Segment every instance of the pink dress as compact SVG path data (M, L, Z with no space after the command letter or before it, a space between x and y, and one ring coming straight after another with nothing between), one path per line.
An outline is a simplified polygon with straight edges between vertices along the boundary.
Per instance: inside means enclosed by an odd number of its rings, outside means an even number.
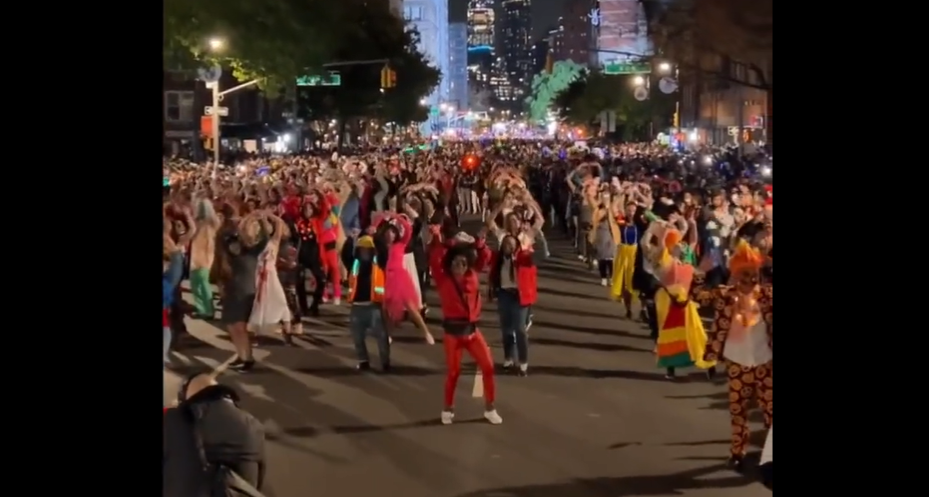
M403 319L404 313L408 307L415 309L419 307L418 298L414 283L404 265L405 249L412 236L412 226L406 219L399 217L392 217L388 222L394 223L402 232L400 239L395 241L389 248L387 266L385 272L385 288L383 305L388 317L394 324Z

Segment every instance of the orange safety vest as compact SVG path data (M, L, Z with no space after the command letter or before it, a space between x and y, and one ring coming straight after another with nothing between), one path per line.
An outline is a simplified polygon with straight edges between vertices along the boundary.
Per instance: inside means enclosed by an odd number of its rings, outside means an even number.
M378 303L383 301L385 279L385 275L382 269L378 266L376 256L373 261L372 270L371 287L371 302ZM357 281L357 277L360 265L359 261L355 259L349 279L349 293L348 302L353 302L355 294Z

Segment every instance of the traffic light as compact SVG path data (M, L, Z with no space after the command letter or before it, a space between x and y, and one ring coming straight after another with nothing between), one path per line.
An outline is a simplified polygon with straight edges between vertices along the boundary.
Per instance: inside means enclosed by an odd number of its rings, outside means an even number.
M381 72L381 89L395 88L397 79L396 72L388 66L384 66Z

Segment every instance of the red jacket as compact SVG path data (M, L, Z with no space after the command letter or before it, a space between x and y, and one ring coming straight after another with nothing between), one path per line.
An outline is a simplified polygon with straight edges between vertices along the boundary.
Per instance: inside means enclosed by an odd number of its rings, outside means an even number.
M531 250L518 249L513 256L513 262L515 266L517 287L521 306L529 306L535 304L537 300L538 291L537 284L537 267L534 263ZM489 284L492 291L496 289L499 285L499 273L497 269L500 262L500 251L495 251L492 255L489 266L490 270Z
M491 255L491 251L482 240L478 240L475 244L478 254L474 267L468 270L461 279L457 280L457 287L453 276L446 274L442 262L449 247L434 238L430 255L430 267L437 291L439 295L444 320L466 321L470 323L477 323L480 318L482 306L478 276L486 267ZM458 290L460 287L461 295Z

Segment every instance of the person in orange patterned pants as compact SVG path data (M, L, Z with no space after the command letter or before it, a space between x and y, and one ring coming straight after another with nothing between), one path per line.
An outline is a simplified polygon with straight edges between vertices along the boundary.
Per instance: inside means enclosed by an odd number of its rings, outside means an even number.
M732 431L730 464L737 469L741 469L749 439L748 412L755 400L763 411L765 428L769 430L773 422L773 285L761 282L760 273L764 260L760 252L741 240L730 260L729 267L734 285L713 289L716 311L713 329L704 357L708 360L724 359L727 376Z

